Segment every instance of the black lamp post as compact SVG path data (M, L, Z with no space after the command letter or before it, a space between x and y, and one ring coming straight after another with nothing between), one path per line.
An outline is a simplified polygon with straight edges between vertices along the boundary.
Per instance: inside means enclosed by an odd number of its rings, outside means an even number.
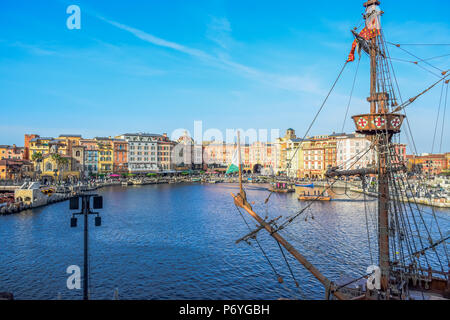
M97 227L101 226L101 218L98 212L92 212L90 209L90 198L93 197L93 209L103 209L103 197L99 196L96 194L84 194L78 197L71 198L70 203L70 210L79 210L80 197L82 201L82 211L78 213L73 213L71 220L70 226L73 228L77 227L77 220L76 215L84 215L84 259L83 282L83 300L89 300L88 291L89 280L88 267L88 216L92 214L96 215L95 220L95 226Z

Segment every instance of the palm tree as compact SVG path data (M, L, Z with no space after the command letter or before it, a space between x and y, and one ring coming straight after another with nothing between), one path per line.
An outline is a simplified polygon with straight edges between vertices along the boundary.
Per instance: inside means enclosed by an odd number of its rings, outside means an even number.
M59 154L57 153L55 153L51 155L52 160L55 162L57 167L56 170L59 171L59 180L61 180L61 173L63 172L64 168L67 164L68 163L68 159L64 158Z
M43 160L43 156L41 152L37 152L32 154L31 159L32 161L37 163L39 168L38 171L41 172L41 164ZM34 175L36 178L36 170L34 170Z
M60 176L66 168L68 163L69 163L69 160L66 158L60 157L60 158L59 162L58 167L60 167Z

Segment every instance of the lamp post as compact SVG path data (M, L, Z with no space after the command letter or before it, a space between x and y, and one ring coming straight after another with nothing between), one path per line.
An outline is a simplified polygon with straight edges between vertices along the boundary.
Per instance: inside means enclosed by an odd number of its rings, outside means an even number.
M76 215L83 215L84 219L84 257L83 280L83 300L89 300L88 292L89 280L88 257L88 216L92 214L96 215L95 220L95 227L101 226L101 218L98 212L92 212L90 209L90 202L91 196L93 199L93 209L103 209L103 197L99 196L96 194L84 194L78 197L71 198L70 203L70 210L79 210L80 197L82 201L82 208L81 212L77 213L73 213L70 226L73 228L77 227L77 220Z

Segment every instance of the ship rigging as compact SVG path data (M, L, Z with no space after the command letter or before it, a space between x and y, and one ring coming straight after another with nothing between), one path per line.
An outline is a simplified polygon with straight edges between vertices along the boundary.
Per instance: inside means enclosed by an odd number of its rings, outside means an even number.
M437 68L427 60L418 58L412 63L419 65L425 64L435 70L431 71L438 79L430 86L415 96L403 101L399 89L388 47L388 43L408 52L402 45L387 42L381 28L380 17L385 13L380 10L380 0L368 0L364 5L365 11L364 15L365 27L359 32L353 28L354 41L351 52L326 98L305 134L306 137L347 65L355 60L355 53L368 56L370 61L370 94L367 100L370 106L369 112L352 116L357 132L365 135L371 145L348 162L355 163L373 149L377 155L377 162L374 166L362 169L351 168L346 170L338 167L330 168L326 174L329 186L316 198L322 197L325 192L333 187L339 177L360 176L365 191L370 176L376 176L377 186L377 198L375 230L370 231L366 203L364 206L369 244L376 248L377 261L368 262L365 274L344 283L339 283L328 278L282 235L288 226L301 217L306 218L313 202L308 203L305 207L288 217L271 219L259 216L248 201L247 196L242 184L242 166L239 167L239 194L232 194L236 208L245 220L241 208L258 223L257 229L252 230L246 221L250 233L237 241L255 241L270 264L263 248L257 238L259 233L264 229L276 241L297 287L299 284L285 255L284 250L288 252L325 287L325 299L335 298L341 300L353 299L384 300L398 300L434 298L450 298L450 264L447 250L448 230L441 230L433 208L431 212L425 211L413 198L413 203L403 201L406 194L413 194L413 187L407 176L407 169L395 149L393 141L399 135L402 126L406 121L410 140L412 135L406 113L406 108L441 83L448 88L448 71ZM430 214L435 228L438 232L433 233L424 218L424 214ZM284 280L278 275L278 280L281 284ZM239 149L239 163L242 163ZM353 286L356 282L361 285ZM312 213L310 218L315 219ZM238 135L238 147L240 143Z

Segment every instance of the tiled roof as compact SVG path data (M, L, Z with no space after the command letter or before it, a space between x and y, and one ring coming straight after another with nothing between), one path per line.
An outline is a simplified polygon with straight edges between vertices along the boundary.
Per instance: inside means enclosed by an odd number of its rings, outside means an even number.
M160 137L163 135L159 134L142 133L127 133L122 135L123 136L135 136L152 137Z

